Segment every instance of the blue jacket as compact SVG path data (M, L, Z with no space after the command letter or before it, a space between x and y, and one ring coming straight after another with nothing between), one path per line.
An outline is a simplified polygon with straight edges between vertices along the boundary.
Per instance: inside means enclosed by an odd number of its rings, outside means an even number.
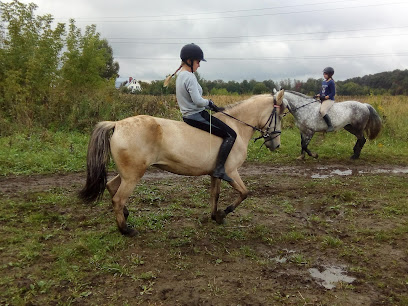
M320 92L320 96L322 97L329 96L330 101L331 100L335 100L335 83L333 79L328 80L330 81L323 80L322 83L322 88Z

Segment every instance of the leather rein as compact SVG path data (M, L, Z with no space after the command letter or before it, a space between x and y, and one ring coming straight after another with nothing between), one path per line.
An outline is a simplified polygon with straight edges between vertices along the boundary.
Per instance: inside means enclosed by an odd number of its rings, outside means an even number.
M262 134L261 136L254 139L254 142L262 138L264 139L264 143L268 141L270 141L277 137L281 134L281 130L276 130L277 120L278 115L276 113L276 108L280 108L280 105L277 104L276 97L273 97L274 102L274 106L272 111L267 121L263 127L261 129L252 125L249 124L233 116L224 112L225 111L221 111L221 113L237 121L261 133ZM272 122L276 122L275 123L273 131L270 131L272 123Z

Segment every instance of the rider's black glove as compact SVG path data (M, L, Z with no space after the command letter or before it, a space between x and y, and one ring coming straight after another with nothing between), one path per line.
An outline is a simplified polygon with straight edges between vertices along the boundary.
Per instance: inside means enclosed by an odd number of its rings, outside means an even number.
M225 110L225 108L216 106L212 100L209 100L209 109L215 112L221 112Z

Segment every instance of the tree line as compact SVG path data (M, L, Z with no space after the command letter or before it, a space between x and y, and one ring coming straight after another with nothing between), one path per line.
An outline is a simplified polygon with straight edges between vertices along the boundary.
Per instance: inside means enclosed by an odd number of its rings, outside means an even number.
M38 6L33 3L27 4L15 0L9 3L0 2L0 134L14 124L26 126L30 126L34 121L42 121L46 125L57 118L68 121L72 117L77 118L76 113L87 112L86 102L91 103L93 92L107 88L112 88L119 69L119 64L114 61L112 49L107 40L101 38L94 25L88 26L83 32L77 27L74 19L70 20L69 24L59 23L53 27L53 17L49 14L38 16L34 13Z
M312 96L319 92L323 78L316 79L310 78L305 81L298 80L290 78L278 81L268 80L261 81L251 80L243 80L242 82L217 80L213 81L204 79L197 73L195 73L203 89L204 95L254 94L271 93L274 88L278 89L282 88L297 91ZM336 81L336 94L348 96L355 95L382 95L386 94L395 95L408 95L408 70L396 70L389 72L384 72L366 76L348 79L343 81ZM140 82L143 89L141 94L150 94L154 95L169 94L175 94L175 77L167 88L163 88L163 80L158 80L150 83L144 82Z

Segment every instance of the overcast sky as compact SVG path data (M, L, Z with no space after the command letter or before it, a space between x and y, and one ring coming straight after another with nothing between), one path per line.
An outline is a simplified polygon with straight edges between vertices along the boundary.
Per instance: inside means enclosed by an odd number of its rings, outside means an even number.
M69 18L74 18L80 28L95 23L103 38L107 38L113 48L115 59L119 62L121 78L131 76L139 80L152 80L163 79L177 68L180 62L179 51L184 44L193 42L202 47L207 62L201 64L199 72L203 78L210 80L222 79L239 81L252 79L259 80L271 79L276 81L287 78L305 80L309 77L320 78L323 67L332 66L335 70L335 79L339 80L381 72L408 68L408 0L264 0L240 1L234 0L178 1L172 0L142 1L68 0L23 0L24 3L34 2L39 6L37 14L51 13L58 22L67 22Z

